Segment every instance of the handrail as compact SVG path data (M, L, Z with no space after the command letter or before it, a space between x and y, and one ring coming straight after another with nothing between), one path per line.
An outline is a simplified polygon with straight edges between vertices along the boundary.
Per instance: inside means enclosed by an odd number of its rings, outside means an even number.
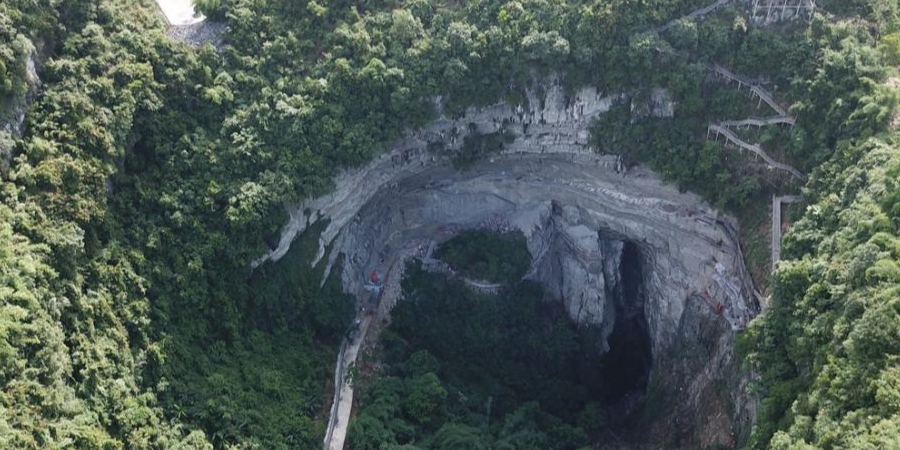
M787 172L799 180L804 180L807 178L800 171L786 164L781 163L775 160L766 153L762 148L757 145L748 143L742 140L728 128L718 125L708 125L708 132L715 132L724 135L727 139L740 147L750 151L763 159L770 167Z
M720 126L727 127L756 126L760 127L777 124L795 125L796 121L795 117L789 116L756 117L754 115L745 119L724 121L719 123Z
M707 65L708 69L732 81L736 81L741 85L746 84L749 88L751 93L755 94L770 107L780 116L787 116L787 111L775 100L773 95L753 80L747 78L736 74L725 67L717 64Z
M766 103L781 116L786 116L788 111L784 108L774 100L773 95L763 88L757 85L750 85L751 92L752 92L759 96L762 101Z
M719 75L732 81L736 81L742 84L747 84L745 85L751 86L758 83L756 81L741 75L736 74L729 69L721 65L717 64L711 64L707 66L707 69L716 73Z

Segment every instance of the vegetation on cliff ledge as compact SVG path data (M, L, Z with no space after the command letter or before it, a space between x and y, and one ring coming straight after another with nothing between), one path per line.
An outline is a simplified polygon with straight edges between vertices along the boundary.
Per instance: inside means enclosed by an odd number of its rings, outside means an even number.
M448 263L453 269L467 277L477 280L484 280L497 283L516 284L524 277L530 265L531 257L526 245L525 236L519 231L504 233L477 229L475 230L464 230L440 246L435 253L434 257Z

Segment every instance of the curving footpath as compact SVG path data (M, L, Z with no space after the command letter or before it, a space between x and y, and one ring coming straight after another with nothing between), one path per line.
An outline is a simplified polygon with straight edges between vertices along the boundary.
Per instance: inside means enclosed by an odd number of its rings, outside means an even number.
M792 176L802 181L806 180L805 175L793 167L775 160L765 152L762 148L757 145L748 143L739 138L736 134L729 129L719 125L708 125L708 136L715 132L715 139L717 140L720 134L725 136L727 142L731 142L738 146L751 152L763 159L770 168L787 172Z
M503 286L502 284L489 282L484 280L478 280L459 275L456 271L451 268L446 262L433 258L432 255L436 242L432 240L427 251L426 255L419 259L423 262L423 268L429 272L443 274L450 278L454 278L458 279L473 290L485 293L497 293Z

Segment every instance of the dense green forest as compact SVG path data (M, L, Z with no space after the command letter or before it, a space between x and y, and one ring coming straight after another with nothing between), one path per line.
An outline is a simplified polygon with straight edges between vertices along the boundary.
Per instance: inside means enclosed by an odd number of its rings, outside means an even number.
M590 448L589 444L604 431L605 416L601 404L599 333L577 328L568 318L561 303L544 301L544 290L534 282L519 281L495 295L477 293L458 281L453 281L410 264L403 281L404 297L393 310L391 327L382 336L383 367L365 387L360 412L350 426L348 441L353 450L374 450L390 448L447 450L454 449L569 449Z
M42 86L26 118L24 136L0 133L0 306L0 448L312 448L320 443L334 353L351 311L333 280L319 288L321 269L289 262L250 273L249 262L267 249L284 218L284 203L327 191L337 169L367 161L403 130L432 118L430 95L446 94L451 112L501 99L519 103L534 74L561 73L570 88L590 84L606 92L643 92L652 86L668 86L678 103L674 125L647 117L628 126L618 109L601 128L615 131L596 146L648 163L674 182L738 212L756 196L775 190L764 177L747 178L703 140L703 118L731 113L729 93L705 85L703 63L716 61L751 75L769 75L798 118L783 151L812 176L802 190L810 205L785 240L785 261L776 272L770 309L742 338L742 350L761 377L757 387L764 400L751 446L781 450L894 448L900 446L900 189L897 133L890 125L897 100L898 2L894 0L826 0L809 26L759 29L733 8L701 22L684 22L660 36L646 30L705 2L675 0L373 1L257 0L202 0L199 7L227 25L224 49L192 48L165 37L165 24L151 0L4 0L0 6L0 120L27 94L27 59L38 50ZM310 238L294 247L288 261L306 261L313 244ZM540 414L523 406L521 420L539 420Z
M505 233L500 233L475 229L477 230L464 230L440 246L435 253L435 258L445 261L456 271L473 279L509 284L517 284L523 277L529 268L531 256L527 249L525 237L520 231Z

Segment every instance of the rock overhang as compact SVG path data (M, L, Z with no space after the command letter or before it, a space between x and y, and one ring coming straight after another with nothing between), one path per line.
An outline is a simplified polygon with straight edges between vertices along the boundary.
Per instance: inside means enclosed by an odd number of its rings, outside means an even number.
M454 229L489 227L500 223L523 232L534 261L528 277L539 281L562 297L574 321L599 325L612 323L602 310L608 283L615 280L615 268L603 266L621 250L621 243L632 242L641 250L648 290L648 313L655 349L660 351L676 330L686 302L694 295L708 295L721 311L712 308L708 311L723 318L733 330L742 329L753 316L756 308L737 247L724 225L727 220L692 195L681 193L661 182L650 172L639 168L624 174L615 172L613 158L585 155L533 154L504 154L461 173L448 164L438 165L389 183L377 191L333 238L322 243L333 244L328 266L336 262L339 254L345 255L343 271L345 290L356 293L369 270L398 254L421 256L431 241L441 242L452 236ZM547 263L560 264L560 255L565 255L566 276L557 282L545 276Z

